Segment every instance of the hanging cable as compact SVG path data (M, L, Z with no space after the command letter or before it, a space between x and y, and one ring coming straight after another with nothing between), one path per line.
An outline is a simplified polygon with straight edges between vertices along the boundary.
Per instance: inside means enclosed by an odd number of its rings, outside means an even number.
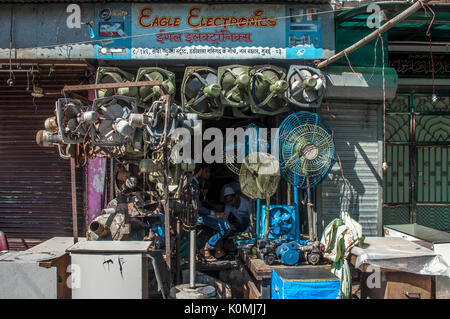
M388 167L386 152L386 100L385 79L385 67L384 46L384 41L381 33L378 33L380 39L381 37L382 53L382 79L383 101L383 160L382 169L386 171Z
M13 32L13 6L11 6L10 15L10 38L9 57L9 78L7 81L7 85L10 86L14 85L14 74L12 70L12 52Z
M428 27L426 34L427 35L429 39L430 57L431 61L432 81L432 102L435 103L439 100L436 94L435 87L435 76L434 61L432 49L432 44L431 29L434 23L435 19L435 13L428 4L426 5L420 0L419 0L424 10L426 15L428 14L427 7L430 11L432 15L432 18Z

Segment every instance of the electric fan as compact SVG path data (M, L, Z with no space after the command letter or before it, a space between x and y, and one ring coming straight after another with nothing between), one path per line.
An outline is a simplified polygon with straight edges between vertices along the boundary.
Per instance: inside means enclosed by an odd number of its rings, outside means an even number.
M279 183L280 177L279 161L271 154L260 152L255 152L248 155L242 163L239 176L239 180L242 193L252 199L266 199L265 226L265 231L264 238L267 239L269 231L270 198L276 191Z
M207 67L187 67L184 76L181 88L182 102L183 112L190 112L198 114L200 118L211 119L222 117L224 110L219 98L221 90L220 86L217 83L217 73L214 69Z
M289 70L288 79L289 89L287 93L287 97L291 103L297 106L304 107L315 108L320 107L326 88L326 81L324 75L317 69L306 66L302 66L292 65Z
M145 103L151 103L158 99L164 94L175 95L175 77L174 73L164 69L156 67L142 67L144 68L139 68L136 79L136 82L143 81L161 81L163 85L147 86L139 87L138 92L140 102ZM126 87L125 90L129 90Z
M292 230L293 226L292 213L287 209L283 207L277 206L270 209L270 214L269 229L270 227L269 235L274 238L279 238L288 235Z
M98 114L99 120L90 127L90 144L97 150L99 146L105 152L117 157L131 156L137 156L143 151L135 148L138 143L136 131L129 123L129 118L131 114L137 112L137 99L123 96L112 96L94 100L92 110Z
M310 194L310 189L321 183L333 166L335 161L335 147L332 133L326 122L321 119L317 114L308 112L301 111L290 115L282 122L277 133L277 138L279 142L279 149L280 171L284 179L290 184L308 191L308 211L310 239L315 236L312 229L312 212Z
M129 120L130 126L134 128L145 128L143 135L143 139L151 151L152 150L156 150L161 148L167 141L169 136L173 133L176 128L182 127L187 129L191 132L198 128L194 126L199 117L195 114L189 113L187 114L183 113L181 107L175 104L169 105L169 102L161 99L153 102L146 112L142 113L135 113L130 115Z
M129 82L134 81L134 77L133 75L118 68L114 67L100 67L97 69L96 80L96 84L112 83L116 83ZM136 96L137 94L137 88L129 88L128 93L123 95L123 93L119 94L119 89L99 89L95 91L95 98L102 98L111 96L115 95L119 95Z
M249 89L250 79L250 71L251 67L239 65L222 66L218 68L218 83L222 89L220 97L221 103L225 106L231 106L231 115L228 109L224 110L226 117L239 118L254 118L258 116L251 112L250 101L250 93Z
M288 83L285 81L286 77L286 73L284 69L275 66L268 65L256 66L251 70L250 88L251 96L251 109L254 114L273 115L285 112L289 109L289 104L287 99L285 96L288 89Z
M225 139L224 160L226 165L229 170L238 175L240 172L241 164L247 155L254 152L263 151L268 151L268 145L264 145L264 142L260 138L260 127L253 123L251 123L245 126L237 126L228 132ZM237 140L235 140L235 133L236 135L240 132L242 133L237 136Z

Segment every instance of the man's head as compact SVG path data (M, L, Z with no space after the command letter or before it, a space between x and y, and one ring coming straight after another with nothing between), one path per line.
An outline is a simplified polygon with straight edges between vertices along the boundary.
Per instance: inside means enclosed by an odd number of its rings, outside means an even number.
M203 180L209 180L211 175L211 167L208 165L204 163L199 163L198 165L197 163L194 172L194 176Z
M231 206L237 206L239 199L239 195L237 194L236 193L232 187L228 186L226 186L224 190L224 197L225 203Z

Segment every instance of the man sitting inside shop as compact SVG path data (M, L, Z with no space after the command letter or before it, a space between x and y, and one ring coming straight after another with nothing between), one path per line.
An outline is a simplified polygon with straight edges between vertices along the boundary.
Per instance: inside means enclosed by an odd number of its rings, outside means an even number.
M200 249L200 253L204 256L207 262L213 262L222 257L226 254L221 247L223 238L229 234L230 230L230 224L224 218L224 212L216 212L209 208L206 197L207 190L205 186L206 182L210 179L211 173L211 167L205 164L197 164L194 172L193 181L199 188L200 192L200 195L198 207L198 217L197 222L213 229L215 233L207 242L204 247ZM215 255L212 257L210 250L215 250Z
M231 230L238 232L248 232L250 219L249 214L250 205L249 204L249 200L240 195L230 186L226 186L224 190L225 206L224 213L227 219L231 226Z

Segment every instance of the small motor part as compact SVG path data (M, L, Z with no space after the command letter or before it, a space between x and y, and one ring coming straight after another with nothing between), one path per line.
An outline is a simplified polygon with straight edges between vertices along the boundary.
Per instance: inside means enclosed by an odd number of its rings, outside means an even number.
M44 130L39 130L36 135L36 142L39 146L46 147L52 147L56 144L62 144L63 142L61 138L57 133L51 132Z
M299 261L301 256L300 255L300 247L301 247L299 243L295 241L292 241L281 245L277 248L276 253L277 258L279 258L281 263L287 265L294 265L298 264Z
M79 117L78 121L81 123L83 122L91 124L93 124L97 122L99 118L97 113L93 111L89 111L85 112L82 112Z
M44 126L47 131L52 132L57 132L58 128L58 126L57 121L55 116L52 117L48 118L47 118L44 123Z
M264 260L264 262L268 265L269 265L273 264L276 259L276 242L272 240L268 239L262 239L257 241L256 245L257 249L257 254L260 259Z

